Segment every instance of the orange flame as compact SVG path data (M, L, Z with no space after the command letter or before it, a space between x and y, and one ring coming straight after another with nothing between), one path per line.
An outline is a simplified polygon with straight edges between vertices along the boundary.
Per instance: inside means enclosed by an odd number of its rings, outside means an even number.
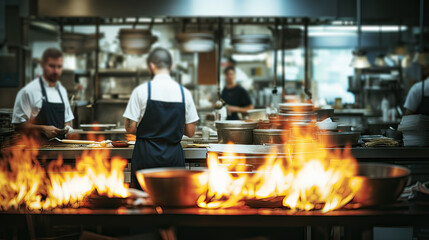
M325 148L325 143L316 140L314 128L307 129L291 127L294 138L291 144L286 144L281 148L275 150L265 158L266 162L259 167L256 172L248 172L230 171L231 165L237 166L246 162L245 156L240 156L229 153L219 157L216 153L209 152L207 159L209 180L207 193L198 199L198 206L204 208L226 208L240 206L251 200L265 201L280 197L283 206L299 210L309 210L318 209L325 212L339 208L350 202L360 187L359 182L352 180L357 173L357 162L352 156L348 147L343 153L339 150L332 152ZM230 159L228 167L223 165L221 160L225 158ZM231 144L231 149L235 146Z
M113 157L109 160L110 152L106 149L99 149L88 152L84 152L82 156L76 160L76 167L74 168L68 165L64 165L61 156L56 160L51 162L47 167L47 172L36 158L38 151L28 149L38 149L38 145L34 139L24 137L20 144L16 145L10 149L0 161L0 208L6 210L11 208L15 209L24 206L30 209L46 209L65 206L77 207L84 198L95 192L99 195L104 195L108 197L127 197L128 193L126 185L124 183L124 176L123 172L128 160L117 157Z

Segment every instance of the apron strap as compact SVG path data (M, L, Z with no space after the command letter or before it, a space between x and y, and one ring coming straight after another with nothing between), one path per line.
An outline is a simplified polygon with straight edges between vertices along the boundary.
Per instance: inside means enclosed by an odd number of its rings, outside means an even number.
M39 77L40 87L41 85L42 94L46 101L49 102L47 95L46 90L44 86L43 81L41 77ZM61 104L62 102L64 105L64 101L61 93L59 88L58 86L57 90L59 94L61 100Z
M182 98L182 102L185 103L184 91L182 85L179 84L181 92Z
M151 100L151 83L149 80L148 85L148 100Z
M43 81L41 77L39 77L39 81L41 88L43 97L44 97L47 102L49 102L48 99L45 88L43 84Z

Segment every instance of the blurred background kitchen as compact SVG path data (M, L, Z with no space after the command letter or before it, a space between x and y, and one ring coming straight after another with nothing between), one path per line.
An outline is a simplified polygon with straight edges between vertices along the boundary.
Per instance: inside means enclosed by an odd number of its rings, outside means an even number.
M267 1L199 1L186 0L149 2L128 0L118 1L110 0L64 1L46 0L1 0L0 5L0 114L2 135L10 133L12 129L10 118L16 94L21 87L42 73L39 63L43 51L50 46L64 50L64 70L61 81L67 89L75 117L73 123L74 129L84 129L79 125L98 123L114 126L111 130L123 134L124 122L122 116L132 90L138 85L150 79L146 66L146 57L150 48L161 46L169 49L174 57L174 69L172 75L192 92L200 118L199 126L214 127L215 111L214 104L218 98L218 78L220 90L224 87L223 77L218 75L231 58L241 73L237 80L248 92L256 109L276 109L279 103L289 101L305 102L311 100L316 108L334 108L339 122L352 125L352 130L370 134L379 134L380 129L397 126L404 111L403 104L409 88L416 82L422 80L421 65L413 60L413 55L428 43L429 34L424 31L428 16L424 18L420 15L419 1L363 0L360 6L356 0L296 1L271 0ZM221 45L221 68L217 67L217 57ZM363 65L353 58L366 56ZM273 89L277 89L278 94L273 94ZM357 56L355 50L361 50Z

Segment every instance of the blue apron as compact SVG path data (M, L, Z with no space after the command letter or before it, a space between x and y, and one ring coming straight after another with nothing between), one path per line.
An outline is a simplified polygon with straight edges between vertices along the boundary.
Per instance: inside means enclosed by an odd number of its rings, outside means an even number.
M416 114L421 114L429 116L429 96L424 96L424 84L425 80L423 80L422 83L422 99L417 110Z
M148 96L146 108L143 118L137 127L136 140L131 163L131 187L141 189L139 184L135 176L135 171L142 169L165 167L184 167L185 165L183 150L180 143L184 132L185 120L185 102L183 88L180 84L182 98L182 102L170 102L156 101L151 99L151 82L148 82Z
M37 116L34 120L35 124L42 125L51 125L57 127L55 128L63 129L65 125L65 107L63 99L60 91L59 88L57 88L59 95L61 99L61 103L53 103L49 102L43 82L42 78L40 76L39 80L42 92L43 97L42 106Z

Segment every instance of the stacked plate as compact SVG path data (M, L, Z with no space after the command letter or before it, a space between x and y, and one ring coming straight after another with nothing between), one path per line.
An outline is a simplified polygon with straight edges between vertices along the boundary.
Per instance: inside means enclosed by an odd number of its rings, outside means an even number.
M260 53L265 51L271 48L271 37L270 35L260 34L245 34L243 35L239 35L233 36L231 43L235 51L239 53L250 54Z

